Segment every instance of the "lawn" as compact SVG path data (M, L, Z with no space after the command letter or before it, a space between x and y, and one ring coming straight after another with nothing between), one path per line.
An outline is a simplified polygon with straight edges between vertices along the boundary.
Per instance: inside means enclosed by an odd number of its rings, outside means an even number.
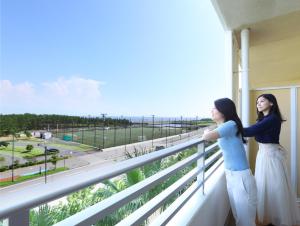
M62 149L78 151L87 151L92 149L94 148L88 145L82 144L76 145L78 144L74 145L68 144L55 143L49 142L48 145L49 146L53 147L51 148L56 148L60 150Z
M181 128L170 128L164 127L160 128L156 127L153 129L150 127L144 127L143 129L140 127L136 128L134 127L132 128L118 128L116 129L112 128L104 130L100 128L94 129L95 128L87 129L83 129L79 130L77 129L72 132L72 130L67 130L63 132L55 133L54 132L54 136L62 139L64 135L68 135L76 142L82 143L93 146L103 148L103 139L105 148L115 146L122 145L126 143L133 143L137 142L142 141L142 135L144 140L152 140L152 130L153 132L153 138L156 139L161 137L170 136L181 133Z
M43 155L44 155L44 147L43 145L60 150L81 151L87 151L93 149L92 147L84 144L66 143L65 144L60 142L49 140L44 143L45 140L41 139L35 139L30 138L26 139L19 139L15 141L14 154L16 157L23 158L30 158L37 157ZM12 144L10 143L7 147L3 146L0 147L0 155L3 154L10 156L12 155ZM31 151L27 151L25 147L29 144L30 144L34 147ZM38 144L42 144L39 147Z
M33 175L21 176L16 178L14 182L10 181L6 181L0 182L0 187L10 186L11 185L22 182L28 180L30 180L36 178L42 177L46 174L44 172L40 174L38 173ZM65 167L61 167L59 168L47 171L47 175L49 175L60 172L68 170L69 169Z
M41 149L37 148L33 148L30 152L26 152L26 146L15 146L14 149L14 154L16 157L29 158L38 156L43 155L44 151ZM3 154L12 155L12 146L10 143L7 147L1 146L0 149L0 154L3 153ZM22 153L23 152L25 153Z

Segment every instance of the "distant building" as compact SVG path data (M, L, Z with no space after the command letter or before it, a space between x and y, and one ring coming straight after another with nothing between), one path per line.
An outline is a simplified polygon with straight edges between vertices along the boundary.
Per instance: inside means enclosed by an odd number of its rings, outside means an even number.
M42 138L45 139L50 139L52 137L52 133L50 132L42 132Z
M52 137L52 133L48 131L34 131L32 132L31 133L31 134L33 137L45 139L50 139Z
M40 131L35 131L31 132L32 137L41 138L41 134Z

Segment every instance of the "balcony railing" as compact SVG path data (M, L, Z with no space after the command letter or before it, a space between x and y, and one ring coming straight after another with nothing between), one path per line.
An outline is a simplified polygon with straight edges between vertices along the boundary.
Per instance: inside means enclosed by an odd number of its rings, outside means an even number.
M57 225L91 225L102 219L147 191L163 182L180 170L196 162L197 166L159 194L117 224L120 225L139 225L145 221L150 215L156 211L171 197L183 188L195 181L186 191L182 194L163 212L150 224L157 225L162 225L167 223L180 209L189 199L195 192L204 192L205 181L213 174L214 170L210 170L210 175L205 175L205 170L214 165L213 169L217 169L222 162L220 150L216 151L217 145L216 143L206 148L204 146L204 141L200 139L194 139L187 142L170 147L141 156L119 162L110 167L103 168L83 173L79 175L68 176L62 180L57 180L49 184L39 186L34 189L28 189L5 197L0 199L0 219L8 219L9 226L29 226L29 213L31 209L62 197L92 185L100 183L108 179L113 178L134 169L164 158L184 151L192 147L197 146L197 152L192 155L124 190L115 194L110 197L75 214L56 224ZM211 155L210 157L206 159L207 155Z

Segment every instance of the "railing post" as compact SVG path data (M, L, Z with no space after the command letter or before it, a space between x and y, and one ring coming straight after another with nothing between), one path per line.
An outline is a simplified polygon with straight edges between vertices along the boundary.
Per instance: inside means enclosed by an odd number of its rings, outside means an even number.
M197 160L197 165L198 169L202 169L200 168L204 167L205 163L205 153L204 155L205 151L204 142L200 142L202 143L198 144L197 149L198 147L198 153L199 155L203 153L203 157ZM197 177L197 182L199 186L203 180L202 189L202 193L204 196L204 182L205 170L203 169L199 174Z
M10 215L9 220L9 226L29 226L29 209L23 209L16 212L12 215Z
M2 222L2 226L9 226L9 223L8 219L3 219Z

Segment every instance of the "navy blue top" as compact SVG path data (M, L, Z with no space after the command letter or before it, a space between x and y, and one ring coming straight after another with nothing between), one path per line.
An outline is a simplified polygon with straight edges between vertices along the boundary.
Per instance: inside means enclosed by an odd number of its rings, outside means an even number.
M255 124L247 128L244 128L244 136L247 137L251 137L255 136L255 140L258 142L263 143L274 143L279 144L279 138L281 127L281 121L279 117L275 114L270 114L266 116L265 116L259 121Z

